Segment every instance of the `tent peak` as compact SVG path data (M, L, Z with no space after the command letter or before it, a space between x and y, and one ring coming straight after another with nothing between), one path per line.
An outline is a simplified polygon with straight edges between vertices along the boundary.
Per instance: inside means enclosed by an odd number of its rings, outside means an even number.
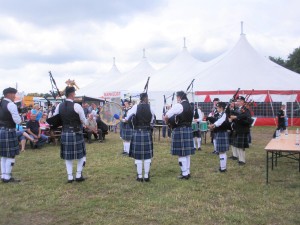
M246 34L243 32L243 21L241 21L241 32L240 34L241 36L244 35Z
M184 49L188 48L186 46L186 37L184 37L183 40L183 49Z
M116 58L114 56L113 58L113 63L114 67L116 64L115 61L116 63Z
M146 52L145 54L146 51L144 47L143 50L143 58L146 58Z

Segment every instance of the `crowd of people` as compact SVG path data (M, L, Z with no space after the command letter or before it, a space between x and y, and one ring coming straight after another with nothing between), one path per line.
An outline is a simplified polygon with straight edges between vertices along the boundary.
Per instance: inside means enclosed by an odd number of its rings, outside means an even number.
M65 161L68 183L86 181L82 173L86 162L86 149L84 135L85 133L89 144L92 140L92 134L98 142L103 142L108 128L101 120L99 113L99 106L93 103L91 105L74 103L75 87L67 87L65 91L66 101L49 108L46 112L42 112L38 106L34 106L29 115L25 130L15 129L22 121L15 104L13 103L17 90L9 87L3 91L4 98L1 102L0 113L0 134L1 176L3 182L13 182L17 181L11 175L12 167L15 162L15 156L19 154L19 138L23 151L24 140L29 139L34 145L41 146L50 139L42 133L41 126L48 126L47 117L59 117L62 125L60 156ZM231 144L232 154L230 159L235 160L243 167L246 163L246 150L249 146L249 135L253 120L246 100L242 95L230 103L221 102L217 97L213 101L213 109L206 119L211 134L214 152L219 158L219 173L227 172L227 154ZM123 142L123 155L132 157L136 166L136 181L141 182L149 182L151 165L153 157L153 125L155 121L154 112L150 105L147 92L142 92L140 96L140 104L131 105L129 100L124 101L122 120L120 127L120 135ZM196 150L201 151L201 140L200 125L204 118L200 108L189 101L185 92L179 90L176 94L177 103L167 108L163 116L163 121L165 129L165 137L168 130L171 140L171 155L177 156L180 169L179 179L186 180L191 179L191 157L195 154ZM278 129L285 129L284 123L284 106L278 114L280 122ZM77 160L77 169L74 178L73 169L73 161Z

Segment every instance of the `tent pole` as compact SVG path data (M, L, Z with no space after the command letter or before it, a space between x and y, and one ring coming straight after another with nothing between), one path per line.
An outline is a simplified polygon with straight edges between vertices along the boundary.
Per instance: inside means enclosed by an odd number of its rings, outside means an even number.
M268 94L270 101L272 112L275 125L276 127L277 125L277 123L275 117L274 110L272 102L273 101L270 95L269 91L268 90Z
M293 102L291 102L291 126L293 126L293 118L294 120L293 116L294 118L293 106Z

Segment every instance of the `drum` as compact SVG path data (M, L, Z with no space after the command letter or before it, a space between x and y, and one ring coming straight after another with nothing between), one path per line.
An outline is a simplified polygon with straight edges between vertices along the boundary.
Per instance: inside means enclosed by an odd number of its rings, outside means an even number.
M199 130L199 124L196 122L192 122L192 128L193 132L195 132Z
M122 108L119 104L112 102L107 102L109 103L105 103L101 110L99 114L101 119L106 125L111 126L117 125L122 119Z
M200 124L200 131L203 131L201 132L206 131L208 130L208 126L207 121L201 121Z

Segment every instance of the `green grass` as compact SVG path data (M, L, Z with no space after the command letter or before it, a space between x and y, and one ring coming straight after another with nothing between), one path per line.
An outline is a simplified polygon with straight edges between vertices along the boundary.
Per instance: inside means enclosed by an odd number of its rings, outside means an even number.
M13 176L23 179L20 184L0 184L0 224L35 224L39 225L48 224L173 224L300 224L300 175L297 162L281 158L277 168L270 172L270 185L265 185L265 146L271 138L274 128L266 127L254 127L253 132L253 144L246 154L247 163L245 167L238 166L236 162L228 160L228 173L222 174L215 172L219 165L218 157L210 153L213 146L209 143L202 146L203 150L192 156L192 163L191 167L192 179L187 181L178 180L179 168L176 157L169 155L169 140L156 141L154 145L154 156L151 171L151 183L139 183L135 181L136 172L133 159L120 156L122 143L117 134L110 133L105 143L93 143L87 146L87 164L83 174L89 179L82 183L66 184L67 179L64 161L59 158L59 146L48 145L40 150L28 150L17 157Z

